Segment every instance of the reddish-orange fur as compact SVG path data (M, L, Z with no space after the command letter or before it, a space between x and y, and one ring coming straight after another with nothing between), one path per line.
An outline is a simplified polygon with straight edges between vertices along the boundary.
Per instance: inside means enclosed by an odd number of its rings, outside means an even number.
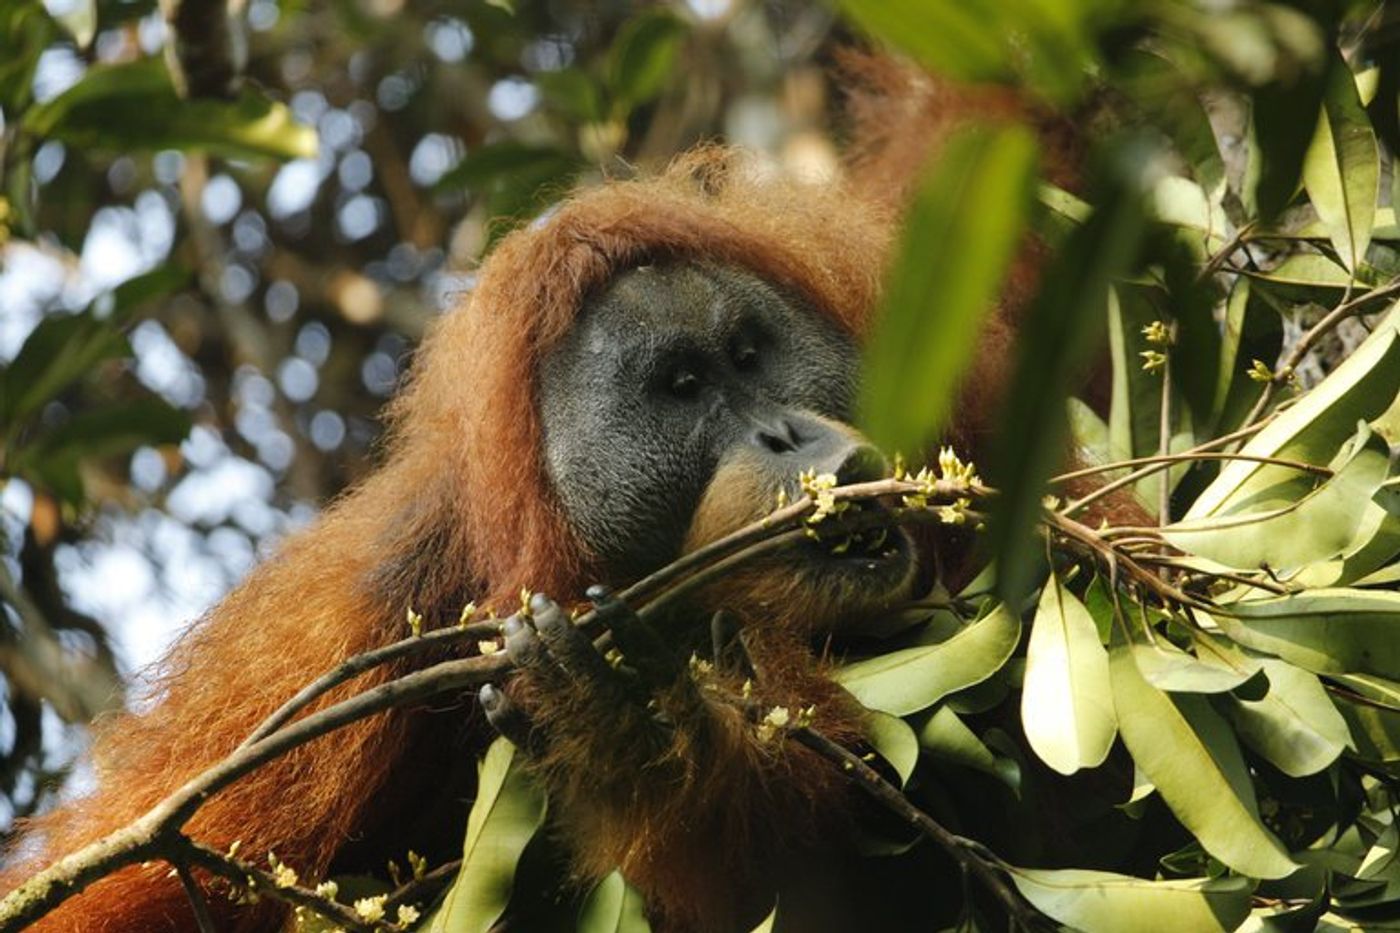
M542 356L569 327L584 298L619 269L653 258L701 259L745 268L796 293L856 336L866 332L898 208L894 196L869 197L869 183L806 185L775 179L742 156L716 147L688 154L657 179L612 184L574 196L544 221L504 239L482 270L468 307L443 318L419 351L406 389L392 405L384 466L257 570L177 643L157 682L160 702L147 712L116 716L97 726L94 745L98 791L32 822L28 836L43 852L6 874L7 888L44 863L127 823L197 772L228 754L258 722L300 687L340 659L402 636L405 607L421 610L431 625L451 622L468 598L509 612L522 586L574 601L597 572L562 515L543 468L533 382ZM220 848L238 839L253 858L272 850L306 877L320 878L347 843L395 817L378 797L423 776L424 748L443 743L441 735L425 736L420 715L402 713L363 722L299 749L210 799L188 828L192 836ZM697 837L749 832L725 820L749 818L722 795L751 792L755 802L791 775L784 765L756 767L748 744L716 765L729 777L695 775L687 803L710 807L681 813L661 802L630 815L566 808L565 820L596 841L580 854L586 872L626 862L648 887L700 899L690 861L675 857ZM41 929L83 931L189 929L193 924L180 884L160 864L127 870L96 883L44 920ZM955 435L976 439L1004 367L1009 331L1004 323L1033 277L1034 255L1013 276L1012 298L990 330ZM789 683L791 696L840 708L801 645L777 637L767 641L773 682ZM821 781L804 774L799 794L778 806L775 820L801 821L787 807L817 806L827 796ZM898 168L893 138L884 142L888 191L902 191L910 160ZM567 749L542 766L566 785ZM680 827L698 813L710 813L724 825ZM395 675L391 667L357 681L356 690ZM241 915L243 928L266 924L266 912ZM860 163L874 171L881 156L867 152ZM918 148L921 159L933 146L926 134Z

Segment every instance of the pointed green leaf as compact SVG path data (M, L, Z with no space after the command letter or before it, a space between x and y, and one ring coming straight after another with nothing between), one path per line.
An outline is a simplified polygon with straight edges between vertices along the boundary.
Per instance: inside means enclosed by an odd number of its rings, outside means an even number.
M1020 241L1032 196L1035 167L1035 142L1028 130L1020 126L975 127L963 131L944 146L916 195L909 212L875 331L867 345L859 411L868 436L888 450L920 451L944 427L963 374L973 360L984 317L992 312L1010 261Z
M1079 599L1053 576L1044 587L1029 639L1020 715L1028 742L1037 755L1053 769L1065 775L1103 763L1117 733L1107 654L1099 639L1094 620Z
M1316 676L1283 661L1264 659L1262 663L1269 681L1269 692L1257 702L1232 698L1231 716L1240 738L1288 775L1299 778L1326 769L1351 743L1346 723Z
M1107 872L1076 869L1041 870L1012 867L1009 874L1020 893L1038 909L1068 927L1088 933L1203 933L1234 930L1249 913L1253 882L1242 877L1179 879L1156 881Z
M427 928L432 933L485 933L500 919L510 898L520 854L545 820L545 795L525 771L523 757L513 745L502 738L492 743L479 767L477 797L469 814L461 870Z
M1228 726L1200 695L1184 694L1170 698L1144 680L1126 644L1117 644L1110 652L1110 671L1120 733L1138 768L1155 787L1174 814L1213 856L1242 874L1258 878L1281 878L1297 868L1279 843L1259 820L1256 801L1247 769Z
M1162 691L1196 693L1220 693L1232 690L1256 674L1260 667L1259 662L1236 651L1233 658L1225 659L1208 653L1203 660L1184 651L1160 637L1153 645L1134 643L1130 649L1140 672L1151 685Z
M919 747L935 758L978 770L998 777L1014 791L1019 792L1020 768L1013 759L998 756L976 736L951 707L940 703L916 729Z
M1350 70L1338 55L1330 68L1322 111L1303 165L1304 187L1342 261L1353 271L1358 268L1370 243L1379 188L1380 165L1377 142L1368 116L1363 108Z
M646 918L644 899L636 889L630 886L618 871L614 871L602 880L592 891L581 908L576 933L649 933L651 928Z
M1019 641L1021 628L1019 617L1000 603L986 616L971 623L946 640L937 644L903 649L842 666L835 672L835 680L867 708L902 716L925 709L950 693L983 681L997 671L1010 656Z

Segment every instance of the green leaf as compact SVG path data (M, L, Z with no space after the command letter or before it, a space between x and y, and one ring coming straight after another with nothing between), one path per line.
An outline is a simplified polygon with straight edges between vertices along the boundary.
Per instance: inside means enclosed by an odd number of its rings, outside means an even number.
M1243 508L1223 515L1178 522L1160 528L1160 534L1174 547L1227 567L1246 569L1270 568L1278 572L1289 572L1314 562L1331 559L1349 550L1358 540L1368 508L1389 471L1389 446L1363 423L1357 434L1339 454L1335 475L1293 502L1270 509L1271 502L1260 502L1261 508L1247 511ZM1260 501L1274 493L1261 491Z
M1251 379L1248 374L1256 359L1272 366L1282 348L1283 330L1281 317L1263 300L1255 295L1251 280L1244 276L1238 276L1232 286L1227 302L1216 380L1215 397L1210 420L1221 433L1237 428L1264 390L1262 384Z
M91 372L102 361L126 355L129 351L125 337L114 327L88 313L73 315L47 315L30 333L16 356L4 370L0 396L0 415L10 431L17 430L21 419Z
M504 739L497 739L488 749L479 769L477 796L469 814L461 870L426 929L434 933L485 933L500 919L509 900L520 854L545 820L545 799L542 790L531 780L515 747Z
M1000 30L990 26L1001 17L983 0L965 3L928 3L923 0L841 0L839 5L856 24L871 35L906 53L931 71L957 79L984 80L1007 77L1011 70L1010 51L1002 40Z
M904 649L845 665L837 669L834 679L866 707L896 716L903 716L929 707L948 694L985 680L998 670L1010 656L1020 638L1021 626L1018 616L1000 603L985 616L971 623L940 643Z
M1029 638L1020 714L1028 743L1036 754L1055 771L1066 775L1101 764L1107 756L1117 732L1107 654L1099 640L1094 620L1079 599L1053 576L1044 587Z
M651 928L646 918L644 897L635 889L628 884L619 871L614 871L602 880L591 892L581 908L576 933L649 933Z
M1312 590L1290 595L1238 602L1216 608L1212 616L1229 637L1247 647L1272 654L1315 673L1342 674L1358 673L1392 677L1400 670L1400 594L1359 589L1337 588Z
M1371 238L1379 186L1380 171L1378 146L1369 118L1362 106L1351 71L1337 54L1329 70L1322 110L1313 139L1307 151L1302 169L1305 188L1339 255L1349 270L1356 270L1366 254Z
M1280 878L1289 874L1297 867L1271 833L1259 821L1256 799L1245 763L1227 725L1202 697L1186 693L1172 698L1151 686L1141 674L1126 644L1118 643L1110 652L1110 672L1120 733L1136 764L1179 820L1213 856L1240 873L1258 878Z
M314 158L318 139L313 128L295 122L287 108L248 87L233 101L209 99L182 100L176 92L160 59L143 59L132 63L92 66L78 83L55 99L29 109L22 121L24 128L38 137L58 139L76 147L110 151L147 151L163 149L201 150L232 158Z
M1328 767L1351 743L1346 723L1316 676L1283 661L1264 659L1262 664L1269 681L1269 691L1261 700L1251 701L1233 698L1230 714L1240 738L1289 776L1298 777L1314 774Z
M39 0L12 0L0 6L0 109L8 115L22 113L31 100L34 85L33 78L40 54L61 37L59 27Z
M1321 64L1308 63L1255 89L1251 95L1252 125L1251 164L1249 174L1258 181L1245 194L1246 203L1252 202L1259 219L1270 222L1288 205L1297 190L1303 163L1316 127L1315 118L1322 108L1327 81L1326 69Z
M1392 478L1386 481L1366 506L1356 538L1356 543L1335 560L1318 562L1305 567L1289 581L1296 585L1311 588L1337 587L1369 582L1374 574L1400 555L1400 480Z
M1071 233L1047 264L1035 301L1025 314L1020 330L1018 362L1000 415L993 480L1000 492L990 524L990 547L998 568L998 593L1015 603L1032 588L1037 541L1031 531L1040 515L1046 480L1064 455L1065 403L1071 381L1081 373L1103 322L1111 281L1130 270L1137 258L1144 225L1141 170L1149 155L1131 146L1118 146L1112 151L1113 159L1098 172L1101 182L1093 215Z
M626 109L630 109L659 95L674 76L676 58L688 32L685 23L667 9L659 8L639 13L624 24L608 53L608 72L609 84L615 100Z
M1365 675L1330 675L1328 679L1340 685L1347 693L1332 693L1338 709L1346 721L1358 755L1361 759L1377 763L1400 762L1400 684L1384 678ZM1353 699L1349 694L1355 694L1361 699Z
M926 176L909 211L875 331L866 347L859 412L863 426L874 442L890 450L918 451L943 427L952 408L962 376L974 358L984 316L992 312L1009 263L1020 241L1033 194L1036 142L1028 130L1021 126L985 127L975 125L949 141Z
M38 459L82 459L124 454L144 444L155 445L177 443L187 435L190 425L189 416L160 398L148 397L131 402L107 405L85 410L18 452L13 462L17 468Z
M71 35L80 49L86 49L92 41L96 32L98 16L95 0L73 0L62 13L55 15L55 19L60 22Z
M1019 793L1020 769L1014 760L998 756L974 734L950 706L941 703L916 727L918 746L935 758L981 771L998 777L1014 791Z
M1377 326L1374 332L1327 377L1246 443L1240 453L1258 457L1280 458L1315 464L1327 464L1347 438L1355 433L1358 420L1368 422L1386 410L1400 391L1400 306L1394 307ZM1297 487L1311 484L1289 467L1235 460L1223 466L1218 476L1197 498L1185 516L1188 521L1261 507L1269 502L1283 504L1296 498Z
M1164 638L1158 638L1154 644L1134 643L1130 648L1134 661L1145 680L1157 689L1169 692L1204 693L1223 693L1234 689L1255 675L1260 669L1260 662L1236 650L1226 656L1203 649L1206 661L1183 651Z
M606 116L603 89L594 76L578 68L566 68L558 71L539 73L534 79L547 100L576 123L583 125L603 121Z
M1286 287L1282 290L1289 298L1305 301L1310 297L1324 304L1344 292L1357 278L1328 256L1314 253L1296 253L1286 258L1276 266L1266 270L1248 269L1242 270L1241 274L1253 280Z
M1141 353L1154 348L1145 339L1142 328L1162 318L1151 299L1154 290L1125 285L1110 290L1108 309L1108 345L1112 367L1111 402L1109 414L1110 446L1113 456L1124 459L1158 454L1160 444L1160 410L1164 381L1159 373L1150 373L1143 370ZM1167 474L1163 472L1146 477L1134 486L1144 502L1151 503L1154 513L1160 484Z
M1254 882L1242 877L1179 879L1156 881L1107 872L1077 869L1041 870L1010 867L1010 877L1020 893L1038 909L1066 926L1089 933L1128 931L1135 933L1202 933L1234 930L1249 913Z
M556 147L532 145L513 141L506 141L480 147L470 152L438 181L435 190L446 191L468 189L475 195L488 197L492 214L499 216L518 216L533 207L542 195L554 188L563 188L569 184L581 165L576 157Z
M912 728L903 719L875 710L867 710L863 724L865 737L873 749L894 768L902 786L906 783L917 762L919 750L919 743Z

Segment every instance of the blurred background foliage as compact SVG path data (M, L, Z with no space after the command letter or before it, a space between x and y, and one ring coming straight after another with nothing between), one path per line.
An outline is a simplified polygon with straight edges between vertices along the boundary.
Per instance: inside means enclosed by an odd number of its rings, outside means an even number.
M703 0L674 4L385 0L181 2L163 12L143 0L15 0L0 7L0 336L3 514L0 530L0 675L0 824L32 810L69 768L81 743L77 726L111 704L182 628L238 579L261 553L375 463L376 412L398 382L409 351L432 318L453 305L492 239L577 181L629 175L717 135L776 153L793 170L820 177L834 166L826 58L840 34L834 10L816 3Z

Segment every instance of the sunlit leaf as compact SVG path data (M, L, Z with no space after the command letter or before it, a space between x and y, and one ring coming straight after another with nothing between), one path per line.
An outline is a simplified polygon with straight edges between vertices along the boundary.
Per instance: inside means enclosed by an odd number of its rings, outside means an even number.
M1230 713L1239 737L1287 775L1299 777L1317 773L1332 763L1351 743L1346 723L1316 676L1283 661L1264 659L1261 663L1269 679L1269 690L1262 699L1255 701L1233 699Z
M983 319L992 311L1010 260L1021 239L1032 194L1035 168L1035 141L1025 127L1007 126L966 129L946 145L918 191L906 219L901 245L889 281L877 328L867 346L860 403L861 421L873 440L890 450L917 451L945 425L962 375L974 360Z
M525 772L523 757L506 739L497 739L488 749L479 769L476 798L469 813L460 873L426 929L434 933L485 933L500 919L509 900L520 855L544 821L545 801L543 792Z
M1260 821L1249 773L1230 729L1204 698L1191 693L1171 697L1151 686L1142 676L1126 644L1116 644L1110 652L1110 672L1120 733L1138 768L1155 787L1180 822L1199 840L1209 853L1237 871L1255 878L1280 878L1297 868L1279 843Z
M1079 599L1053 576L1044 587L1029 639L1021 705L1021 718L1029 745L1053 769L1065 775L1103 763L1117 733L1106 651L1099 640L1094 620Z
M997 671L1010 656L1020 638L1021 627L1018 615L999 603L992 611L938 644L908 648L842 666L835 673L835 679L867 708L902 716L927 708L948 694L984 680Z
M1223 693L1234 689L1256 674L1260 668L1260 662L1236 650L1226 657L1203 650L1205 659L1199 658L1180 649L1164 638L1159 637L1154 644L1134 643L1130 649L1137 667L1148 683L1160 690L1171 692L1206 693Z
M1041 870L1015 867L1010 872L1011 879L1021 894L1042 912L1073 929L1094 933L1130 930L1134 933L1202 933L1234 930L1249 912L1254 882L1244 877L1177 879L1155 881L1107 872L1077 869Z
M1400 685L1384 679L1357 675L1334 675L1331 679L1338 681L1346 690L1359 696L1359 699L1346 695L1335 696L1337 708L1346 722L1358 756L1363 760L1378 763L1400 762Z
M772 911L755 927L749 933L772 933L776 928L778 917L778 909L776 904Z
M645 901L639 891L629 885L619 872L614 871L602 880L589 894L580 911L577 933L649 933L651 928L645 916Z
M1348 67L1338 56L1330 69L1320 118L1303 165L1303 181L1310 200L1327 229L1338 254L1349 269L1355 270L1365 256L1370 240L1379 188L1380 169L1377 142Z
M1305 591L1297 594L1237 602L1217 608L1212 617L1232 639L1251 648L1272 654L1315 673L1357 673L1393 677L1400 668L1400 594L1370 590L1338 588Z
M863 723L865 738L879 755L894 768L902 786L913 772L919 754L919 743L912 728L902 719L876 710L867 710Z

